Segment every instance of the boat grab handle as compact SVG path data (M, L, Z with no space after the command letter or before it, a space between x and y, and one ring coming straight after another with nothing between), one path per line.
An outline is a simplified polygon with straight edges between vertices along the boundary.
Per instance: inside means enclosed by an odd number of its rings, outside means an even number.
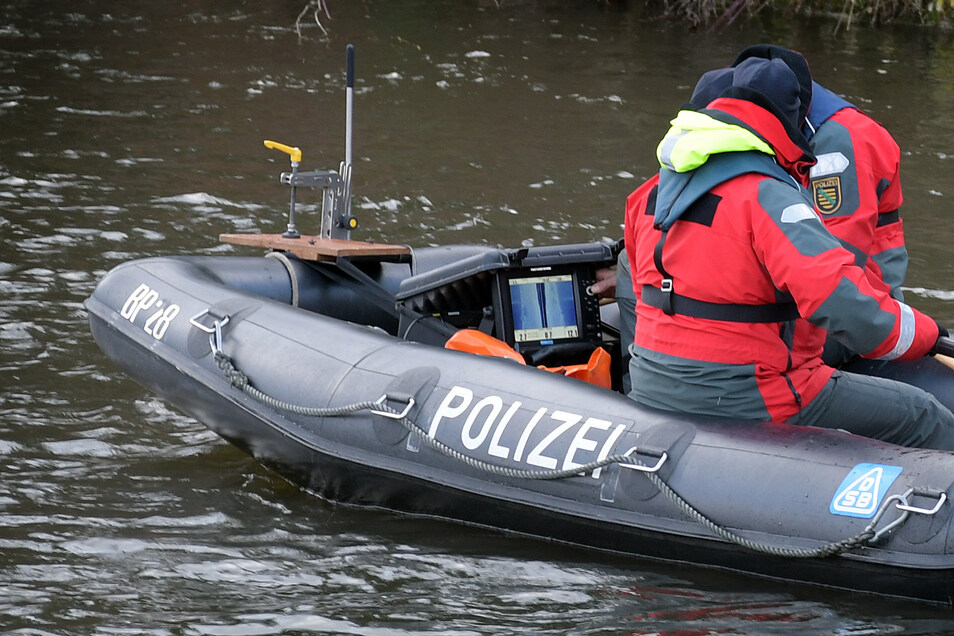
M216 319L210 327L205 325L198 321L207 315L213 315L210 307L192 316L189 321L191 325L208 334L210 346L213 354L222 353L222 328L228 323L230 318L227 314L220 319Z
M660 456L656 464L652 466L646 466L641 464L631 463L619 463L621 467L630 469L646 473L655 473L659 471L668 458L667 452L663 451ZM634 454L638 451L638 447L634 446L624 453L624 457L635 459Z
M877 523L888 508L890 502L895 501L895 507L902 512L897 518L876 532L871 538L871 544L876 543L886 534L906 521L911 513L927 515L933 515L938 512L947 499L946 493L932 490L910 488L902 494L892 495L886 499L872 521L871 528ZM908 498L913 494L927 496L934 496L938 497L938 503L931 509L917 507L908 504Z
M930 509L913 506L906 503L902 504L900 503L896 506L899 510L911 512L930 516L936 514L947 500L947 496L945 492L927 491L922 491L912 490L913 494L925 496L934 496L938 498L936 505Z
M371 413L384 417L397 420L400 420L405 418L413 407L415 403L414 397L406 397L407 404L403 411L397 413L389 410L387 411L380 409L369 409ZM378 399L373 404L383 407L387 406L388 394L384 394Z

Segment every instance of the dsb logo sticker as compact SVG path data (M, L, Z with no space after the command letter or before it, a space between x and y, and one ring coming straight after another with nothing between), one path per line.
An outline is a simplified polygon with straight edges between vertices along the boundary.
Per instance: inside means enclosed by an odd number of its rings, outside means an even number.
M873 517L885 495L887 491L902 471L903 467L863 463L855 466L849 474L843 480L837 490L830 504L830 513L836 515L867 518Z

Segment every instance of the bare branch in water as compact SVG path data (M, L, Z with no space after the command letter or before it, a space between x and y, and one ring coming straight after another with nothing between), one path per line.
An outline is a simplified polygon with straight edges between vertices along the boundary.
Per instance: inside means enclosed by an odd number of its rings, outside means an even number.
M302 20L308 12L313 10L313 16L316 24L327 37L329 33L322 24L319 18L319 14L323 12L329 21L331 18L327 3L327 0L309 0L296 19L296 29L299 39L301 38L301 28Z

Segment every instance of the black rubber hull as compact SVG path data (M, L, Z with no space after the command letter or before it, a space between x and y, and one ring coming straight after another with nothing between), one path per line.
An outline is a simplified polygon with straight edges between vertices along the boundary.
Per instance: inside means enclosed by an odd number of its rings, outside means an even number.
M559 468L640 447L648 464L664 451L668 457L658 474L678 493L716 523L765 546L809 549L858 534L870 519L830 513L832 498L847 474L860 463L901 468L887 495L918 487L935 494L911 502L927 509L952 488L954 457L945 453L904 449L835 432L732 422L693 421L643 409L618 394L512 363L404 342L374 330L287 306L288 276L272 259L170 258L130 263L110 272L87 303L93 336L104 352L135 380L287 478L331 500L465 522L605 550L733 570L770 577L948 604L954 584L954 543L951 536L951 503L932 515L913 514L877 545L829 558L790 558L762 554L721 539L682 512L639 472L611 465L598 474L553 481L534 481L492 474L439 453L393 420L364 411L345 416L318 418L295 416L268 407L229 384L212 360L207 336L186 319L210 308L231 318L223 330L223 349L258 389L285 401L321 407L339 406L386 395L413 395L416 401L409 417L455 450L487 462L516 469ZM151 311L129 316L129 298L143 285L157 293L158 301L180 307L176 317L153 319L151 335L145 330ZM356 297L337 299L361 320L378 310ZM400 280L400 266L379 275L386 287Z

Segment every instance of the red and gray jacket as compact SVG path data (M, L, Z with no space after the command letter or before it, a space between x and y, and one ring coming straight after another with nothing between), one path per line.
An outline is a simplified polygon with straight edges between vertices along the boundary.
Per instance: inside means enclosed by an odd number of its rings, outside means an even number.
M896 299L903 299L900 287L906 275L908 259L899 211L902 200L899 147L886 129L851 104L820 85L813 83L813 96L804 131L818 160L811 172L811 189L815 205L827 227L855 256L858 265L869 269L875 280L883 281Z
M782 422L793 416L819 393L834 371L820 359L826 329L864 357L913 359L927 354L939 333L933 320L871 285L851 254L823 227L806 186L813 159L800 135L776 117L758 93L739 88L729 90L702 111L682 110L657 150L662 168L658 175L627 198L626 241L636 297L638 322L631 372L634 398L651 406L699 414Z

